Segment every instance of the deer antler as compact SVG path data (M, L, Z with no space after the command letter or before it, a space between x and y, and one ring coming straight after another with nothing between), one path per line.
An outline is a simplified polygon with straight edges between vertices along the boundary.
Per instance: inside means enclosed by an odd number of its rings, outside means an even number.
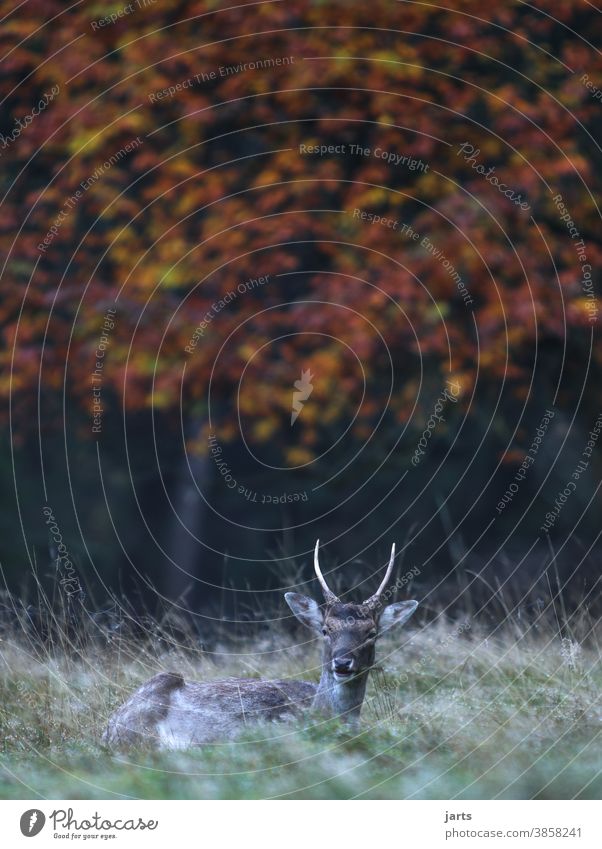
M390 559L385 576L378 589L370 598L363 602L364 605L369 606L376 605L379 601L380 597L386 586L389 580L394 567L395 553L396 546L394 542L391 551Z
M321 585L325 599L328 604L332 604L339 601L338 597L330 590L322 574L319 564L319 538L316 543L314 554L314 567L316 575Z

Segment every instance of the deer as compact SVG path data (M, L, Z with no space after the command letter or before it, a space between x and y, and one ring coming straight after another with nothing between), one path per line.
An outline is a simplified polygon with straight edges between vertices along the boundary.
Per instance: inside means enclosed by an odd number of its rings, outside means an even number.
M158 749L182 749L234 738L251 723L297 719L310 715L339 719L353 729L358 729L369 674L375 663L376 641L386 632L405 623L417 608L419 602L412 600L383 605L384 593L394 568L395 548L393 544L386 573L376 593L360 604L343 602L329 587L319 567L319 539L314 549L314 570L323 592L324 604L322 608L313 598L294 592L283 595L294 616L322 640L322 668L319 682L230 678L205 682L187 681L177 672L161 672L142 685L110 717L101 741L109 748L124 748L140 745Z

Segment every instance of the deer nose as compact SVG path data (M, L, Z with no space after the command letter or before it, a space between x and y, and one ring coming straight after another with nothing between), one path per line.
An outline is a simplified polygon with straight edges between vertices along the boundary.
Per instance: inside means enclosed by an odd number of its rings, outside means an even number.
M347 674L353 671L354 665L354 659L351 657L335 657L333 660L333 667L334 671L338 674Z

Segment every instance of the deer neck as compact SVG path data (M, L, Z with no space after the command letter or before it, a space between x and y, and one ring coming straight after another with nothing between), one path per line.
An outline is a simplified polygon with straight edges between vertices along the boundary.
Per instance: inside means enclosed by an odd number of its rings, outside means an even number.
M366 688L368 673L367 671L358 675L346 682L336 681L329 664L324 664L320 681L313 702L312 709L330 717L338 716L354 724L358 723Z

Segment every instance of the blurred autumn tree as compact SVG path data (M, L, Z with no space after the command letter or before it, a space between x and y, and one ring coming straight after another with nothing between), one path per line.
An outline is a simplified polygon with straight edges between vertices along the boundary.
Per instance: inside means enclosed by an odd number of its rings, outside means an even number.
M5 139L54 85L59 93L1 152L3 289L0 317L3 341L1 393L12 405L13 438L25 440L39 431L76 423L78 438L94 443L91 425L92 377L106 309L116 309L102 370L103 435L119 425L122 406L128 423L151 408L178 439L182 426L191 456L205 454L210 431L224 444L243 437L261 462L300 471L325 450L352 457L378 431L382 455L394 448L409 421L415 434L421 430L446 379L462 387L457 416L466 415L469 453L476 451L470 423L496 409L513 411L512 423L496 418L495 462L530 440L521 407L537 395L536 425L546 404L575 408L583 390L583 369L597 324L582 280L583 266L554 197L559 194L575 223L593 270L600 265L600 103L580 77L602 88L601 18L586 0L541 0L537 8L515 1L485 7L477 0L430 4L382 0L364 3L295 1L236 4L209 1L125 3L84 2L68 9L58 0L29 0L24 8L2 0L2 132ZM292 388L304 369L313 375L313 393L293 429L290 425ZM323 154L306 152L309 146L334 146ZM592 350L594 368L602 356L599 346ZM597 400L585 403L588 423Z

